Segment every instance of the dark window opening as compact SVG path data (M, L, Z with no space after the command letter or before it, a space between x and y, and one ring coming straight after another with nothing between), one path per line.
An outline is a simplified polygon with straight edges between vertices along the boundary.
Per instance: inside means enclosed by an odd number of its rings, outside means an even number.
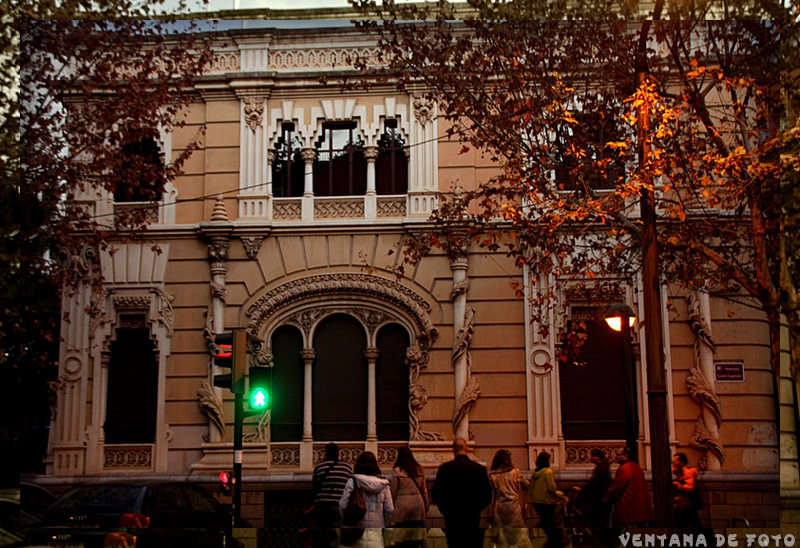
M336 314L322 321L315 333L313 346L316 352L313 374L313 403L312 407L313 419L313 436L316 441L343 441L364 440L366 436L367 406L367 387L366 336L362 325L352 317L344 314Z
M384 132L378 142L379 150L376 165L376 191L378 195L406 194L408 185L408 161L406 155L406 145L399 130L397 120L386 120Z
M586 338L577 357L559 365L562 426L562 432L565 440L625 440L625 401L621 334L614 331L601 320L586 320L585 325Z
M324 124L320 140L315 143L317 155L314 165L314 195L319 196L343 196L364 195L366 191L366 159L364 153L364 143L357 134L355 122L346 123Z
M387 440L396 441L409 440L409 368L406 362L406 352L410 344L408 333L401 325L391 324L381 329L377 338L377 347L379 351L376 367L376 399L377 435L379 440Z
M272 166L272 189L274 197L299 197L303 195L304 189L304 162L302 156L302 145L295 132L295 127L293 123L283 123L281 131L281 135L276 142L276 154Z
M122 148L122 161L119 175L114 192L114 202L156 202L162 199L166 176L163 158L158 145L153 138L144 138L139 140L125 144Z
M106 418L104 426L106 444L140 443L154 443L155 437L157 408L158 366L154 343L147 328L117 328L116 339L111 344L111 356L108 367Z
M271 345L274 366L272 376L272 383L271 440L277 442L300 441L302 437L304 397L304 364L301 353L303 349L303 342L302 333L292 326L282 326L273 333Z
M597 112L572 113L578 124L559 124L554 126L555 138L553 144L555 167L555 179L559 189L575 191L584 189L597 190L613 190L625 172L624 158L620 158L618 151L608 144L627 140L619 120L612 116Z

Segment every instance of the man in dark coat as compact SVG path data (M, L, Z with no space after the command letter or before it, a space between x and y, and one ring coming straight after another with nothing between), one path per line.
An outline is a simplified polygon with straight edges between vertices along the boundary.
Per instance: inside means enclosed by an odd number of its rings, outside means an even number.
M456 438L453 443L454 459L439 466L432 490L432 500L438 507L444 518L445 524L445 533L449 548L459 548L482 547L484 533L480 526L481 511L490 504L492 499L492 491L486 468L468 458L470 450L466 440L462 438Z

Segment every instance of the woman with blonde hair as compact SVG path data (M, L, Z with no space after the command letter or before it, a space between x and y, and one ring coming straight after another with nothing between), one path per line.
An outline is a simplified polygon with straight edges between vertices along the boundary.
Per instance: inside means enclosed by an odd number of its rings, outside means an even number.
M531 544L524 517L523 504L524 498L523 491L529 490L531 484L513 464L511 454L508 450L502 449L496 452L493 459L489 476L493 496L492 500L490 524L497 536L497 546L506 547L531 548Z

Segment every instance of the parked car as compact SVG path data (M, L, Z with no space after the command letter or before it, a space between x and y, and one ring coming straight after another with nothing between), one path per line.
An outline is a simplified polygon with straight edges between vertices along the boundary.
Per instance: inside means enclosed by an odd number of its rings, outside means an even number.
M73 488L44 510L44 524L33 528L28 532L29 541L45 545L75 548L106 548L135 546L139 548L186 546L209 547L225 547L225 529L231 525L230 507L219 503L214 497L199 486L189 483L162 483L90 484Z
M41 524L41 515L38 511L55 500L55 496L47 490L34 485L21 483L19 486L0 488L0 548L24 546L30 546L26 531Z

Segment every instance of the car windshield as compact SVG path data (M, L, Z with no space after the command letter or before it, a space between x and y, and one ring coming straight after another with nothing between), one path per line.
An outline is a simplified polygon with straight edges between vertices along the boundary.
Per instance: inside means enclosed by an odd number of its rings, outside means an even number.
M88 509L110 511L124 511L133 509L138 496L141 491L142 486L120 485L96 485L80 487L68 492L54 502L49 509L48 513L53 511L62 512L66 510L79 509L84 510Z

